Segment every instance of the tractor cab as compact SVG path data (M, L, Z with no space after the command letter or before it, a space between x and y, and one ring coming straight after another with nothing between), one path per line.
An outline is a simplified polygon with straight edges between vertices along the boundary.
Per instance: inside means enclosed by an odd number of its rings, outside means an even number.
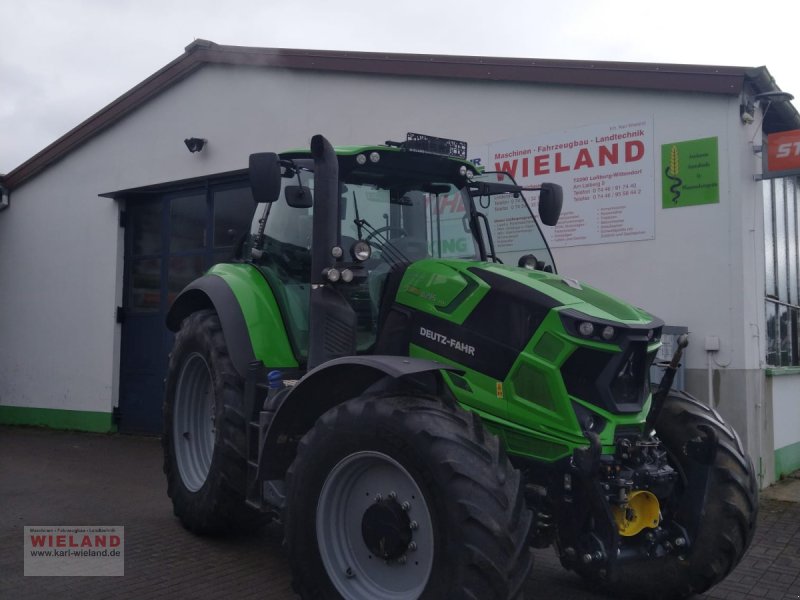
M524 197L521 188L508 173L478 173L476 167L466 160L466 143L410 133L406 142L388 142L383 146L328 148L328 152L317 155L312 149L251 156L250 176L257 205L242 257L256 265L274 290L298 361L313 365L338 356L387 350L379 338L393 295L408 265L424 259L465 259L500 262L500 252L529 268L555 272L554 260L531 209L535 201ZM333 352L323 352L316 357L312 351L312 295L326 295L327 301L316 303L323 313L337 313L354 333ZM537 189L540 219L547 224L556 224L561 203L561 189L546 183ZM514 240L523 235L528 253L515 252ZM317 350L332 343L318 341ZM313 292L325 287L329 292Z

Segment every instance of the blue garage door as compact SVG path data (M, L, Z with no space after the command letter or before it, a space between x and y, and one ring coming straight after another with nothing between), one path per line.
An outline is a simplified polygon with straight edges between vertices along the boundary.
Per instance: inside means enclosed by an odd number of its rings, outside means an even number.
M127 432L156 433L161 431L162 405L169 353L174 335L164 327L165 317L170 305L182 288L214 264L232 258L239 239L250 227L253 203L248 181L240 179L221 183L205 182L177 189L133 191L125 195L125 265L123 306L120 315L122 326L119 417L119 430Z

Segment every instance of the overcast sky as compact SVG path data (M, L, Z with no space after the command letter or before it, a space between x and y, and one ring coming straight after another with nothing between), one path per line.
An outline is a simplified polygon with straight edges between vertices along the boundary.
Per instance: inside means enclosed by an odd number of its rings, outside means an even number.
M797 0L770 0L744 3L739 0L493 0L297 0L0 0L0 174L9 172L95 112L183 53L184 47L198 37L221 44L274 47L545 58L754 66L766 65L781 88L800 97L800 68L797 63L800 4Z

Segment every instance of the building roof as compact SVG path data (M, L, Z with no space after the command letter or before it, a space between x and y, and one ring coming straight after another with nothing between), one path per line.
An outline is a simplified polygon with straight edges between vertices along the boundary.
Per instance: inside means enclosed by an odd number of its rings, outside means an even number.
M262 48L219 45L206 40L194 40L180 56L55 141L6 175L3 184L10 189L17 187L155 96L205 65L214 64L402 76L447 78L583 86L737 95L744 91L753 94L780 90L766 68L620 62L382 53ZM763 125L765 133L800 128L800 115L789 102L772 105Z

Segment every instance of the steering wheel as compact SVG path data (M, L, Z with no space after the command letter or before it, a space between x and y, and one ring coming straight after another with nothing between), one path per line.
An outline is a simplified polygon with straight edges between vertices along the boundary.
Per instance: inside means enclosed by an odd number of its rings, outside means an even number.
M368 243L374 238L384 233L391 232L395 232L399 233L401 238L404 237L408 237L408 233L404 229L400 227L390 226L383 226L373 231L367 235L363 240ZM391 243L391 239L385 238L384 243L388 239L389 243ZM380 241L377 243L381 243Z

